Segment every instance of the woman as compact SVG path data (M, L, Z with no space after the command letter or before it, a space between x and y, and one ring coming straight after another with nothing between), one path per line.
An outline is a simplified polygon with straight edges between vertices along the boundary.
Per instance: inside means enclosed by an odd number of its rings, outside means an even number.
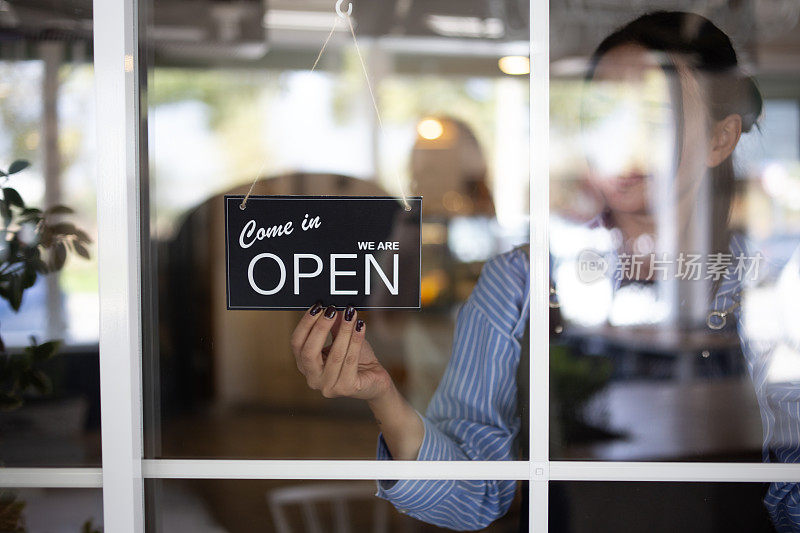
M680 245L690 242L702 180L712 180L713 196L711 250L728 250L727 224L733 188L732 155L742 132L751 130L761 112L761 98L752 80L739 72L737 57L727 36L707 19L690 13L662 12L641 16L603 40L592 57L587 82L584 121L589 142L593 133L605 140L610 133L597 126L614 125L615 115L604 114L604 105L632 104L631 110L618 116L636 122L643 111L650 121L644 129L611 129L611 144L596 153L586 151L592 177L608 209L596 222L616 231L621 238L614 244L617 257L637 250L655 231L658 202L664 193L671 195L680 215L674 241ZM528 319L529 263L525 250L519 248L488 261L477 285L459 312L451 360L424 416L414 410L398 391L365 338L367 327L352 307L341 312L317 302L300 321L291 339L298 367L310 386L328 397L345 396L366 399L379 427L378 459L412 460L514 460L514 440L519 431L516 375ZM420 520L456 529L479 529L507 512L515 492L515 481L488 481L402 480L380 482L378 495ZM646 281L653 276L646 264L633 274L625 273L616 284L617 288L627 281ZM713 283L712 301L725 307L730 300L716 298L731 288ZM780 499L770 510L776 519L790 501ZM325 347L328 332L335 336L332 345Z
M379 427L378 458L405 460L513 460L513 441L521 423L515 415L517 386L515 378L520 355L520 342L528 323L529 265L525 251L518 249L486 262L476 288L459 312L452 357L425 416L420 415L400 394L365 338L367 327L352 307L339 312L332 306L324 309L319 301L300 320L291 341L299 370L305 375L309 386L329 398L343 396L367 400ZM378 495L391 501L400 510L427 522L456 529L480 529L507 512L515 492L516 481L437 481L401 480L380 482ZM330 347L323 347L330 332L335 337Z

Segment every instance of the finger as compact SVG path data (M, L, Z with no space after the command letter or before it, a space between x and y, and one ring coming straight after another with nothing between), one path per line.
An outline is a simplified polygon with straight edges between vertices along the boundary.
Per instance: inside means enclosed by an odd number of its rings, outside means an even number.
M318 301L305 312L292 333L290 340L291 347L296 356L298 355L312 327L321 316L320 312L323 308L323 303Z
M318 301L306 311L292 333L290 340L290 345L299 370L305 375L306 368L301 358L301 350L313 326L321 316L321 312L323 308L322 302Z
M356 319L354 329L351 336L346 356L343 363L338 382L349 386L356 387L358 380L358 365L360 353L365 337L365 322L360 319Z
M354 307L348 306L343 313L344 317L340 324L339 331L332 344L323 370L321 390L326 397L332 396L334 387L336 384L349 346L352 333L354 329L356 312Z
M334 320L334 324L331 330L331 334L334 339L338 334L339 328L341 327L341 323L343 319L344 313L337 313L335 318Z
M322 359L321 353L334 322L336 311L335 306L328 306L311 328L305 341L300 351L300 356L303 364L307 371L305 374L310 387L317 389L321 387L321 378L323 370Z
M329 351L330 351L330 346L326 346L322 350L321 349L323 366L327 359Z

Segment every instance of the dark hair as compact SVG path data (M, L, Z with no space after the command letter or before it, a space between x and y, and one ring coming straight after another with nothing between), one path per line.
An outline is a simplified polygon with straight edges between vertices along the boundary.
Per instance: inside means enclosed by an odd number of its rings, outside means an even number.
M621 45L632 44L639 45L651 51L678 55L684 60L691 71L706 74L705 101L709 114L713 120L721 120L732 114L738 114L742 120L742 132L749 132L757 122L762 112L763 103L759 89L752 78L741 71L736 52L728 36L708 19L695 13L669 11L660 11L643 15L618 29L604 39L591 56L586 79L591 80L600 60L608 51ZM712 169L712 252L728 253L730 237L729 222L735 183L735 176L732 158L728 158ZM682 99L678 98L678 155L683 141ZM676 65L662 65L665 70L675 72ZM712 288L712 298L718 288L718 284ZM677 91L681 88L678 82Z
M697 13L660 11L643 15L618 29L603 40L592 55L587 78L593 77L597 64L604 54L618 46L626 44L636 44L653 51L676 53L686 60L692 70L709 74L709 111L712 118L720 120L731 114L741 115L743 132L749 132L762 112L762 98L754 80L741 71L736 53L728 36L709 20Z

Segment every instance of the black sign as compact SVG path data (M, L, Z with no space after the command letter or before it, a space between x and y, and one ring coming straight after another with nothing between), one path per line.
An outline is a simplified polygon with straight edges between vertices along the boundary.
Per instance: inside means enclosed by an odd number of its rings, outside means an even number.
M420 308L420 229L422 201L420 197L408 198L411 211L405 211L400 199L389 197L318 196L250 196L241 210L243 195L225 195L227 300L229 309L306 309L320 299L325 305L353 305L361 309L378 308Z

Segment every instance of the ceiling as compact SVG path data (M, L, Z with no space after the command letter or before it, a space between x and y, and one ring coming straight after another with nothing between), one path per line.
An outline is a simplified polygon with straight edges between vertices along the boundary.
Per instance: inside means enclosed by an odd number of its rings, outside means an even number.
M156 48L166 53L202 56L229 56L256 59L273 47L319 46L319 33L329 31L334 18L334 0L153 0L145 5L145 16L149 21L146 34ZM353 0L353 17L358 35L367 37L390 36L397 38L426 38L442 40L467 40L500 43L528 40L528 0ZM0 0L0 29L6 41L18 36L34 39L90 40L92 23L91 0ZM346 29L346 24L340 24L340 30Z
M279 66L306 65L316 54L335 20L334 0L150 0L145 5L146 34L157 61L173 64L275 65ZM530 16L529 0L352 0L356 33L366 41L379 37L380 46L412 68L440 70L470 68L470 59L477 61L473 66L494 65L498 56L510 54L527 54ZM800 73L800 0L554 0L550 2L551 56L557 65L586 57L603 36L638 14L655 9L691 10L707 15L731 36L744 61L760 73ZM16 41L62 40L91 43L92 0L0 0L0 55ZM351 46L346 24L340 22L330 47ZM447 61L431 65L437 56Z

